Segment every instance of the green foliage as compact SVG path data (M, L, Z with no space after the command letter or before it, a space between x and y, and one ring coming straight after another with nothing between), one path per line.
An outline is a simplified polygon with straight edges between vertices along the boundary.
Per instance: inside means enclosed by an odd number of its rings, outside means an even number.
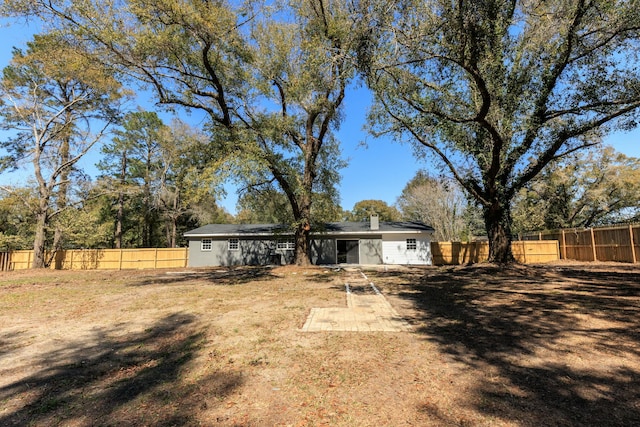
M209 118L206 128L216 142L238 158L233 164L240 176L246 176L245 186L251 186L274 179L290 204L298 234L296 255L304 263L309 261L306 249L314 192L334 188L338 178L339 150L331 135L342 119L340 110L347 85L354 73L350 54L354 43L354 22L348 15L345 5L334 3L329 7L322 1L265 4L249 1L241 4L224 2L161 0L55 2L36 0L31 2L11 1L5 5L17 15L34 14L69 37L96 61L121 74L126 79L133 79L153 90L160 104L203 110Z
M562 0L546 2L508 1L474 2L373 0L359 4L359 18L365 31L358 50L361 68L375 94L375 106L371 113L372 130L378 134L385 133L411 141L437 159L483 209L485 224L490 242L490 260L510 263L511 203L516 194L551 162L598 143L603 135L615 128L629 129L636 125L640 104L638 55L640 10L634 2L599 0L589 2Z
M27 249L33 245L33 231L36 221L34 213L37 205L37 196L32 188L23 187L25 188L4 188L0 193L0 250L20 250Z
M377 214L380 221L398 221L402 218L400 212L394 207L381 200L363 200L354 204L353 210L345 212L345 220L358 222L363 221L369 221L372 214Z
M616 152L609 146L573 155L553 164L520 192L514 207L514 225L519 232L534 231L563 228L588 227L622 222L637 219L640 214L640 159L626 156Z
M435 228L434 241L468 241L480 232L472 219L474 210L477 218L477 210L473 204L468 202L463 191L456 181L445 177L433 177L422 171L418 171L415 177L408 182L397 201L403 219L409 221L418 221L430 225Z
M116 130L114 139L102 148L103 158L98 166L105 174L102 178L102 186L114 194L114 200L116 228L121 230L115 238L118 242L118 246L123 247L123 240L135 246L153 247L158 245L160 234L157 229L158 213L155 208L154 199L161 165L160 146L160 134L164 124L155 112L137 111L128 113L124 117L121 129ZM135 229L136 238L123 239L123 235Z
M47 242L51 241L57 250L62 241L61 229L51 229L52 220L69 206L70 192L75 178L83 176L76 168L77 162L99 141L109 125L116 119L119 99L123 96L119 83L108 71L96 66L77 50L76 46L56 33L36 36L25 52L15 49L11 64L3 69L0 93L4 101L0 106L1 129L9 131L9 137L0 143L6 154L0 161L0 171L30 163L37 189L37 202L34 206L35 221L33 242L34 254L33 267L45 267L44 256ZM48 235L52 230L54 234L53 240Z
M294 222L293 216L290 205L286 197L287 196L270 185L260 189L255 189L248 191L239 198L237 206L238 210L236 217L236 222L243 224L267 223L284 224L290 224Z
M155 112L137 111L126 114L121 130L116 131L116 137L103 148L103 159L98 166L104 172L99 184L111 194L110 216L115 219L114 238L116 245L123 247L140 247L175 246L183 232L200 225L200 218L207 218L215 206L215 196L221 192L220 187L225 177L222 158L212 151L215 146L205 134L176 119L169 125L165 125ZM202 204L211 204L211 208L203 207Z
M235 219L237 223L245 224L260 223L291 224L295 222L291 210L291 206L285 194L278 190L272 185L266 185L259 188L251 188L245 192L238 202L238 213ZM335 200L326 192L313 194L312 217L314 220L314 224L323 224L338 221L342 218L342 210Z
M61 230L64 236L64 246L60 249L75 248L107 248L112 238L112 223L100 221L101 217L97 210L101 208L98 204L92 201L79 207L66 209L59 215L55 218L55 226Z
M15 48L11 64L3 69L0 89L3 99L0 108L1 125L3 130L9 131L9 137L0 142L0 147L8 153L0 160L2 168L17 167L27 162L36 163L36 180L54 179L65 170L70 170L81 156L85 154L97 140L96 134L91 132L91 125L98 128L111 123L117 114L117 98L121 96L119 83L110 75L94 66L72 46L54 34L38 35L29 43L26 52Z

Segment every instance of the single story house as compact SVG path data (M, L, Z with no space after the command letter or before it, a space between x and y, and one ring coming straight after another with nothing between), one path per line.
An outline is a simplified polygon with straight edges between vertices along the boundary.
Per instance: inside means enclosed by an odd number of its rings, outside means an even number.
M346 264L412 264L430 265L432 261L430 243L434 229L422 223L414 222L379 222L377 216L372 216L371 222L348 222L330 223L319 229L311 231L310 254L312 263L321 265ZM293 230L278 224L211 224L184 233L189 243L189 267L285 264L293 260L295 247Z

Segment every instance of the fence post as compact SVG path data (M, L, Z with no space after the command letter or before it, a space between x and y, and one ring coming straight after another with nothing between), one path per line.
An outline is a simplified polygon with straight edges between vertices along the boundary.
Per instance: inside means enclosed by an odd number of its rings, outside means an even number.
M562 259L567 259L566 252L566 242L565 233L564 229L561 230L562 242L561 253Z
M122 270L123 253L123 249L121 247L119 250L119 266L118 270Z
M632 261L634 264L637 263L637 256L636 256L634 240L633 227L630 223L629 226L630 242L632 257Z
M590 228L591 239L591 243L593 255L593 261L597 261L597 256L595 240L593 227Z
M155 250L154 261L154 269L157 269L158 253L158 249L156 246Z

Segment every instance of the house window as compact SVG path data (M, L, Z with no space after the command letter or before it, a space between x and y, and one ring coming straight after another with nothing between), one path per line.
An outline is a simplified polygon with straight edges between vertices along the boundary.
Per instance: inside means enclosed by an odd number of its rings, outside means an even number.
M212 240L210 239L202 239L201 242L201 250L204 251L211 251L212 249Z
M293 240L283 240L277 242L277 249L282 250L294 250L295 248L295 244Z
M406 246L407 250L417 250L417 242L415 238L411 238L413 239L406 239Z
M239 241L236 237L235 239L229 239L228 242L228 248L230 251L239 250Z

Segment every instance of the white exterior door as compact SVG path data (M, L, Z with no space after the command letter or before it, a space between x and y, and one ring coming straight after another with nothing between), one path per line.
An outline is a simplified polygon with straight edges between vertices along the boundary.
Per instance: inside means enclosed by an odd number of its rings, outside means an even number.
M388 264L431 265L432 261L430 246L430 239L426 236L422 235L392 234L383 234L382 248L383 256L383 263Z

